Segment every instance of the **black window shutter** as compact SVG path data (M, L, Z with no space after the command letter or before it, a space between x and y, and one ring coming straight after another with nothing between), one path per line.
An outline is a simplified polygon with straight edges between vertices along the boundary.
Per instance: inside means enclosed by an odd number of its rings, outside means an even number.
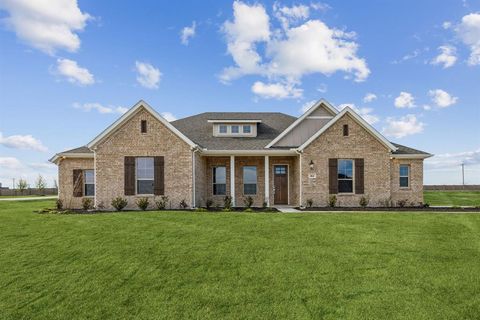
M135 157L125 157L124 160L124 194L127 195L134 195L135 193Z
M73 196L76 197L82 197L83 195L83 170L79 169L74 169L73 172Z
M358 194L364 194L364 159L360 158L356 158L358 159L355 159L355 174L354 172L355 180L355 193Z
M162 156L158 156L154 157L154 195L164 195L164 157Z
M337 160L336 158L332 158L330 159L329 160L329 193L332 194L337 194L338 192L338 183Z

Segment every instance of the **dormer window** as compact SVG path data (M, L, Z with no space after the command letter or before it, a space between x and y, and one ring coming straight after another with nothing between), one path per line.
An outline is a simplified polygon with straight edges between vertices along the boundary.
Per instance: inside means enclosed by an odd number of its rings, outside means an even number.
M257 137L258 125L262 120L257 120L229 119L225 119L223 120L208 120L208 122L213 124L213 136L218 137Z

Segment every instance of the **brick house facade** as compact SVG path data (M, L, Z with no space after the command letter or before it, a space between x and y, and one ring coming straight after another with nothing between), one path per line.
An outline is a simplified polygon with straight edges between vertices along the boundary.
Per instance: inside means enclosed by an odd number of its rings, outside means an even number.
M340 112L322 99L299 118L279 113L203 113L169 123L144 101L139 102L86 146L56 154L51 160L59 166L59 197L67 208L80 208L83 198L90 197L97 208L110 210L112 198L121 197L128 199L128 209L134 209L136 200L142 196L154 200L164 195L170 197L166 208L179 208L181 200L191 207L205 206L207 200L212 200L214 205L222 206L225 196L230 196L234 206L243 206L246 197L252 197L254 206L304 206L310 201L315 206L326 206L330 196L336 195L338 206L358 206L361 198L367 198L370 206L382 206L386 203L406 202L409 206L423 203L423 161L431 154L389 142L348 106Z

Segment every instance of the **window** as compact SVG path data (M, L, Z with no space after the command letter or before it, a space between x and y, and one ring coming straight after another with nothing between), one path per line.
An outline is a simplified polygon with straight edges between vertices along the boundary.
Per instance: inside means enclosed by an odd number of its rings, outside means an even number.
M243 133L250 134L251 132L251 126L249 125L243 125Z
M239 132L239 126L237 125L232 125L231 128L231 133L234 134L238 134Z
M95 194L95 189L94 174L94 170L84 170L84 196L94 196Z
M275 175L285 175L286 173L286 166L276 166L275 165L274 170Z
M141 120L141 133L146 133L147 131L147 121L145 120Z
M227 132L227 126L225 125L220 125L219 128L219 133L226 134Z
M409 165L400 165L399 170L399 179L400 187L403 188L408 188L409 186L409 174L410 169Z
M353 191L353 160L343 159L339 159L338 162L338 192L341 193L352 193Z
M136 183L137 188L136 193L139 194L154 194L154 157L140 157L136 159L136 177L137 185Z
M213 170L213 195L226 195L226 167L224 166L220 166L218 167L214 167Z
M243 179L244 191L244 195L255 195L257 192L257 167L255 166L244 166L243 169Z
M344 124L346 125L343 125L343 136L348 136L349 134L349 129L348 124Z

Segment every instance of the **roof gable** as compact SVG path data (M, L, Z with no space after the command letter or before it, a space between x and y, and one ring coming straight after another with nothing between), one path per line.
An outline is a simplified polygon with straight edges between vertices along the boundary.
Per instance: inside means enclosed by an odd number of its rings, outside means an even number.
M318 119L321 118L330 118L329 113L332 117L338 114L338 112L329 102L324 99L322 99L317 102L311 107L301 116L288 127L267 145L266 144L265 148L270 148L272 147L289 133L301 123L306 119L310 117Z
M302 151L316 139L335 123L346 114L351 115L353 120L361 126L381 143L391 151L396 151L397 147L395 146L369 124L353 110L349 107L346 107L317 132L313 135L304 143L297 150Z
M87 148L93 148L106 138L116 131L119 127L133 117L139 109L143 108L153 116L175 134L193 148L197 147L196 144L187 137L176 128L149 105L145 101L141 100L131 108L111 125L103 131L87 144Z

